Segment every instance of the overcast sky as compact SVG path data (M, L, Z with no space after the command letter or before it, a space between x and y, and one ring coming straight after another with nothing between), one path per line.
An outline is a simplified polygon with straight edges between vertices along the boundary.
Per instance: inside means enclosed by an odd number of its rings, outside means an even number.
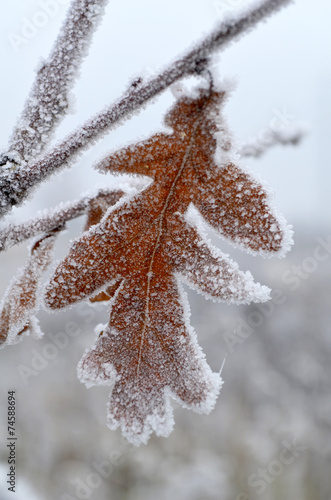
M237 87L226 107L226 113L230 127L239 141L261 133L278 115L309 122L311 130L310 134L299 147L277 147L258 160L247 161L251 168L269 183L274 191L277 204L290 223L314 223L329 219L331 174L330 169L331 83L330 42L331 3L326 0L297 0L291 6L269 19L223 52L218 59L219 74L236 78ZM173 59L214 27L225 11L235 9L246 1L240 0L128 0L110 1L104 19L82 68L81 77L74 90L75 102L75 114L68 116L59 129L57 137L61 136L119 96L134 76L153 73ZM36 64L49 52L68 5L68 0L11 0L2 6L1 48L2 76L0 81L1 143L4 147L32 83ZM104 140L85 155L75 168L37 191L33 200L20 210L18 216L31 215L36 209L70 198L75 198L98 182L109 180L95 173L91 166L97 159L121 145L149 135L162 126L162 116L174 98L168 91L138 116L107 136ZM45 13L49 11L52 3L52 15Z

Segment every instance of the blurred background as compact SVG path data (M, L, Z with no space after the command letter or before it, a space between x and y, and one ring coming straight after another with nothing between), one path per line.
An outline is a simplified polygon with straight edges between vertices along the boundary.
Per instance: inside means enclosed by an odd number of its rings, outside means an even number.
M254 258L227 245L225 241L211 235L214 243L255 276L256 280L273 288L273 300L262 306L230 306L213 303L188 290L192 323L214 371L219 371L225 358L222 374L225 382L214 411L206 417L176 407L174 431L169 438L152 438L147 446L135 449L123 440L118 432L109 431L105 425L108 388L85 388L76 378L76 366L85 349L94 341L94 325L107 322L107 306L80 305L63 313L39 316L45 336L42 340L24 339L20 344L0 351L0 426L0 500L11 498L5 483L7 452L5 445L8 390L16 390L18 427L18 499L136 499L244 500L298 498L305 500L328 500L331 496L331 414L330 359L331 353L330 308L331 296L330 161L329 134L331 117L330 4L324 0L298 0L228 48L214 60L220 75L236 79L237 86L225 108L228 123L239 145L254 136L263 141L276 119L279 126L301 120L308 122L311 131L299 146L275 147L259 159L245 159L246 164L273 188L275 203L295 230L295 246L283 260ZM72 112L59 127L55 141L107 104L119 97L132 79L141 75L152 75L212 29L223 16L249 3L243 0L170 0L157 2L124 0L110 3L73 92ZM34 79L34 68L48 53L67 9L68 0L53 0L53 15L44 16L47 0L12 0L1 7L3 18L0 41L3 77L0 81L0 143L3 150ZM96 173L92 165L110 151L162 129L162 117L175 98L169 90L141 113L110 134L83 156L76 166L45 183L24 206L14 211L7 221L32 217L37 211L77 197L94 186L121 182ZM0 255L0 293L4 291L17 268L23 264L27 254L24 243ZM58 260L67 252L69 240L78 235L84 221L73 221L59 240L55 251ZM22 35L28 22L34 26L29 39Z

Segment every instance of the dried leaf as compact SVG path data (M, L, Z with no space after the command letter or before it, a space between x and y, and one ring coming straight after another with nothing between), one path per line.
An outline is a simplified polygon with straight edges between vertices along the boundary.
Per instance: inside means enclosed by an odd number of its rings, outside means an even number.
M57 231L53 231L39 239L33 245L29 259L25 267L20 270L8 288L0 307L0 347L11 344L17 343L22 337L23 333L35 332L38 324L34 316L40 306L41 284L41 280L51 261L52 257L52 253Z
M57 269L47 290L46 301L51 308L60 308L99 293L99 298L109 297L112 304L109 324L98 338L95 346L86 353L79 365L79 375L87 385L104 384L113 387L107 420L111 428L121 427L127 438L135 444L145 443L153 430L159 435L167 435L172 427L172 412L168 396L175 398L185 406L201 412L208 412L212 409L221 385L220 376L212 373L195 339L195 335L189 324L189 312L179 280L183 280L210 299L239 303L268 300L268 289L254 282L250 273L242 273L236 264L208 243L200 231L198 218L188 219L187 210L193 204L210 224L232 242L256 253L271 254L282 253L288 238L282 219L278 219L270 207L265 189L249 175L229 160L229 141L219 110L224 93L201 89L197 97L183 97L166 116L165 123L173 128L173 134L157 134L148 140L121 150L105 160L99 168L105 171L152 176L154 182L138 195L110 210L102 220L74 243L68 255Z

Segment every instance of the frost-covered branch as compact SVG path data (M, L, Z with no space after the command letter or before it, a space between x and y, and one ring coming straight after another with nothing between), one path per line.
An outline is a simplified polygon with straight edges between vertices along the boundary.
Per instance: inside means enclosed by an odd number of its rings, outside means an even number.
M250 138L240 147L239 152L241 156L250 157L260 157L270 148L277 145L297 145L307 133L309 129L308 125L304 122L296 122L290 123L278 129L267 128L262 131L255 137Z
M35 81L22 113L12 134L6 156L13 159L18 165L31 160L37 155L39 155L48 143L52 133L66 113L68 108L68 95L75 82L79 67L90 43L93 34L104 11L104 7L108 0L73 0L65 21L48 59L41 64L37 72Z
M36 236L42 233L48 233L57 228L63 227L65 223L86 213L91 201L100 197L107 197L109 206L116 203L124 193L121 191L113 191L101 190L96 194L83 197L77 200L60 204L56 208L39 212L35 217L29 220L5 227L0 233L0 251L8 250L11 247L23 241Z
M233 17L229 17L219 24L217 28L184 56L174 62L156 77L145 83L134 86L120 99L116 103L87 122L48 153L25 167L10 173L4 178L0 179L1 196L0 201L0 215L9 211L12 205L22 202L34 186L49 176L59 168L70 165L83 150L87 148L120 121L129 117L154 97L183 77L202 72L208 64L208 58L214 52L226 46L244 32L252 28L259 22L289 3L292 0L259 0Z
M72 0L67 16L49 57L38 69L35 81L18 122L12 133L7 149L0 157L0 214L8 211L11 207L20 203L25 198L28 187L24 181L17 181L20 177L19 173L26 165L28 161L32 162L47 146L56 127L67 112L69 92L73 85L81 62L88 49L92 36L103 13L107 0Z

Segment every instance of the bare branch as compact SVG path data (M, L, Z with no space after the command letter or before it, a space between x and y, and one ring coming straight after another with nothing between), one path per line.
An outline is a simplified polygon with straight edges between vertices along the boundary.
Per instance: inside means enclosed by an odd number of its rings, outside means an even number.
M34 186L52 174L56 170L72 163L83 150L88 148L93 142L99 139L118 122L128 118L136 111L175 82L186 76L202 72L208 64L208 58L213 52L226 46L244 32L251 29L259 22L291 2L291 0L260 0L252 6L233 18L228 18L221 23L216 30L204 39L198 45L185 55L173 63L161 73L143 85L135 85L118 101L107 109L94 117L52 149L49 153L33 162L26 167L12 173L5 178L0 179L1 196L0 201L0 215L9 211L12 205L21 203Z
M85 196L78 200L61 204L55 208L50 210L37 213L37 216L32 219L13 225L7 227L0 232L0 251L4 251L21 242L42 233L49 233L55 229L63 227L66 222L84 214L92 201L99 198L106 198L108 206L114 205L121 197L124 193L120 190L116 191L100 190L97 194L89 196Z

